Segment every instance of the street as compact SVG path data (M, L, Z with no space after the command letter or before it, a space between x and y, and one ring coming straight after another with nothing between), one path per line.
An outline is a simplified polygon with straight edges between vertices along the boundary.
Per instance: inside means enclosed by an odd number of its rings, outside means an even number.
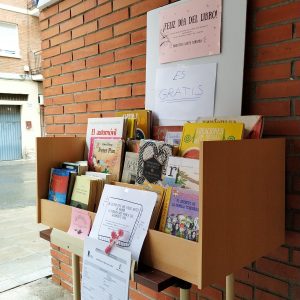
M0 209L4 209L17 208L35 205L36 197L36 181L35 160L28 161L0 161L0 189L1 193L0 200Z

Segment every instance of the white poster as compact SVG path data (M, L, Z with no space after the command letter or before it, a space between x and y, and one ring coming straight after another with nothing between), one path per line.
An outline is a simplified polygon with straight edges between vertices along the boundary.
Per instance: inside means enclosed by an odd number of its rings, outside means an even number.
M87 237L84 242L84 251L83 260L82 277L81 300L88 300L96 299L107 300L128 300L128 294L129 282L131 263L131 252L124 250L117 247L113 247L111 252L109 255L105 254L105 248L107 247L107 243Z
M150 220L157 198L157 194L153 192L138 190L117 186L110 185L106 184L103 191L98 209L90 235L90 237L104 241L109 242L112 231L118 232L119 229L123 230L123 236L119 238L117 245L131 251L133 260L138 261L140 253L149 225Z
M193 121L200 116L204 117L213 116L214 112L216 76L217 63L206 63L208 64L186 65L180 65L172 67L157 69L155 89L155 99L154 112L159 119L172 120Z

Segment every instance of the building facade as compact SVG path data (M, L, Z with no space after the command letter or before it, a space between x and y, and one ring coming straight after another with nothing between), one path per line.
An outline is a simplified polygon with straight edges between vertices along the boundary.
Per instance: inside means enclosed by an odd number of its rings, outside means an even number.
M35 4L26 0L7 1L3 0L0 5L0 110L0 160L11 160L31 158L35 158L35 137L41 135L41 117L42 85L42 77L40 67L40 53L41 45L38 15L38 10L34 8Z

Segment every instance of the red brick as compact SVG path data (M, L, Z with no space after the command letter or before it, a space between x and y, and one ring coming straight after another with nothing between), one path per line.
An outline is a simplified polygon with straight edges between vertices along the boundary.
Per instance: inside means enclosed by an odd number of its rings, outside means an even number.
M296 155L300 154L300 140L294 138L294 139L291 138L287 140L286 139L287 153L292 155Z
M102 111L106 111L115 110L116 108L116 101L114 100L105 100L107 101L102 101L93 103L89 103L88 106L87 111L89 112Z
M130 288L129 293L129 299L136 300L149 300L149 298L148 297L141 294L134 290L131 290Z
M146 41L146 29L142 29L142 30L137 31L131 34L131 41L132 45L134 43L143 42L141 41Z
M256 17L256 25L258 26L262 26L274 23L276 23L284 21L290 21L292 20L300 17L300 2L295 2L297 3L292 3L264 10L257 12Z
M263 7L268 6L282 2L282 0L253 0L249 3L255 6L256 8L260 8Z
M61 266L60 268L62 271L63 272L68 275L72 276L72 267L66 264L62 263L61 262Z
M261 290L256 289L255 292L255 298L253 299L260 300L282 300L282 298L268 293Z
M258 102L258 101L250 103L250 111L248 111L252 114L259 114L265 116L290 116L291 113L290 108L290 100L286 100L282 101L271 101L273 102L268 101Z
M296 157L292 156L294 157L287 157L286 160L286 170L289 172L297 172L300 168L300 157Z
M95 7L96 5L96 0L87 0L83 2L82 2L75 6L71 8L71 16L73 17L77 15L85 12Z
M74 116L72 115L63 115L61 116L55 116L54 118L54 122L55 124L59 124L74 123Z
M99 88L110 87L114 85L114 76L111 77L101 78L93 80L87 82L87 90L97 89Z
M131 87L129 86L124 86L120 87L116 87L107 89L103 89L101 92L101 98L102 100L115 98L126 97L131 96Z
M103 5L98 6L90 11L84 14L84 19L86 23L95 19L99 18L112 12L112 6L110 2L107 3Z
M267 98L278 98L283 97L296 96L300 95L300 80L290 80L288 81L279 82L273 83L269 83L263 84L257 87L256 92L256 96L258 99Z
M44 88L49 87L52 85L52 81L51 78L46 78L48 79L44 79L43 82L43 86Z
M60 247L50 242L50 245L52 249L57 250L59 251L60 249Z
M99 68L95 68L93 69L88 69L81 71L75 72L74 75L74 81L79 81L91 79L98 78L99 76Z
M223 300L222 291L216 289L211 287L207 287L199 291L199 295L205 297L209 298L210 299L219 300Z
M292 191L295 192L300 192L300 176L296 175L292 177ZM295 214L294 213L292 220L293 224L294 222ZM294 229L293 227L292 229ZM289 218L289 215L288 216Z
M62 66L62 73L64 74L70 72L72 72L86 68L85 67L85 61L83 60L79 60L81 61L74 61L70 63L66 64Z
M52 58L51 57L51 62L52 66L63 64L71 61L72 59L72 54L70 53L63 53L65 54L61 54Z
M60 75L62 71L62 67L60 66L55 66L57 67L52 67L45 70L44 71L44 77L46 78L58 75Z
M146 15L141 15L143 16L140 16L118 24L114 26L114 32L115 36L118 35L119 35L144 27L146 27L147 20Z
M132 95L134 96L141 95L145 95L145 84L136 84L138 85L133 85L132 88Z
M71 294L73 291L72 285L69 284L63 281L61 281L61 286L65 289L69 291Z
M56 276L58 275L52 274L52 278L51 278L53 282L59 285L60 285L61 281L60 282L60 277Z
M266 258L261 258L256 262L256 266L257 270L266 273L271 274L274 278L275 276L285 280L290 279L288 280L300 281L300 269L282 263L269 260L265 259Z
M290 77L291 73L291 64L289 63L283 63L281 64L274 64L265 66L261 66L254 68L253 67L250 71L250 79L253 81L262 81L278 79L286 79Z
M145 56L141 56L139 57L133 58L132 61L132 70L141 69L147 68L146 67L146 58Z
M39 25L40 23L40 30L42 31L48 28L49 26L49 19L45 19L47 20L40 21Z
M144 97L131 97L133 98L125 99L119 99L116 104L116 109L120 110L131 109L140 108L144 108L145 106L145 101Z
M292 247L296 247L300 248L300 233L298 232L287 231L286 234L286 244Z
M48 29L41 32L41 36L42 40L44 40L52 37L59 34L59 26L57 25L55 26L54 26Z
M291 288L291 299L300 299L300 286L293 285Z
M107 54L98 55L94 57L88 58L86 61L86 66L87 68L92 67L100 66L111 63L114 61L114 57L113 53L105 53Z
M86 112L86 104L84 103L79 103L81 104L76 104L66 105L64 108L65 113L79 113Z
M52 87L49 87L44 90L44 94L47 98L47 96L51 96L58 95L62 93L62 86L56 86Z
M140 2L136 4L132 6L131 6L130 10L131 14L131 17L137 16L138 15L143 14L149 11L162 6L169 4L169 1L167 0L147 0L145 1L138 1Z
M66 93L71 93L78 92L86 90L86 83L84 82L78 82L80 83L76 83L65 85L63 87L63 92Z
M93 22L88 23L81 26L72 30L72 37L74 38L85 35L89 33L93 32L97 30L97 21L93 21Z
M66 52L83 47L84 45L84 39L83 37L79 37L81 38L73 39L70 41L62 44L61 47L61 53Z
M60 134L64 133L64 125L47 125L46 129L46 133L49 134ZM52 249L51 251L53 251Z
M68 31L68 32L63 33L55 36L50 39L50 42L52 47L63 43L67 41L70 41L71 39L71 32Z
M295 71L294 72L295 76L300 76L300 61L296 61L298 62L295 62Z
M129 60L125 60L127 61L124 61L108 65L104 66L101 67L100 72L101 76L105 76L113 74L115 74L128 71L131 69L131 61Z
M123 49L116 50L115 53L115 59L116 61L128 58L137 56L142 55L146 53L146 45L145 43L141 43L141 44L134 45Z
M70 257L71 257L71 252L70 251L63 248L60 248L61 253L62 253Z
M73 82L73 74L71 73L67 73L67 74L55 77L52 78L52 84L55 85L59 85Z
M129 5L140 1L141 0L114 0L113 3L113 9L116 10L117 10L124 7L129 6Z
M138 71L130 72L122 74L116 76L116 84L119 85L127 84L132 83L143 82L145 81L145 77L146 75L144 70L142 71Z
M159 298L158 297L158 295L159 293L151 289L140 284L137 284L137 290L141 292L141 293L155 299Z
M126 46L130 44L130 35L127 34L110 40L106 41L100 43L100 53L119 48Z
M264 130L264 134L268 135L283 136L287 136L300 135L300 120L265 120Z
M288 263L289 259L289 249L284 247L278 247L278 248L274 250L266 256L268 256L270 258L284 262Z
M279 44L274 46L270 46L259 48L257 52L257 61L260 62L264 62L271 61L280 60L298 57L300 52L300 41L290 41L288 42L281 43Z
M89 91L85 92L77 94L74 95L75 102L84 102L95 101L100 100L100 92L98 91Z
M300 100L295 100L294 104L295 102L295 113L298 117L300 114Z
M46 97L45 99L44 97L44 106L47 107L45 106L49 106L53 105L53 98Z
M53 124L54 119L53 116L45 116L44 119L44 123L47 125Z
M100 117L100 113L90 113L86 114L81 114L75 115L75 123L78 124L82 123L87 124L88 120L88 118L98 118Z
M50 46L50 40L45 40L41 42L41 49L44 50L49 48Z
M291 39L293 34L293 25L291 24L284 24L286 25L282 25L270 28L255 31L252 35L251 38L251 45L260 45L278 42L286 40Z
M50 49L43 50L42 55L42 57L43 59L52 57L60 54L60 46L55 46L57 47L48 48Z
M293 264L299 266L300 266L300 251L294 250L293 251Z
M58 6L57 4L52 6L51 6L41 11L40 16L39 15L40 20L43 20L52 16L53 15L54 15L58 13Z
M80 125L66 125L65 128L65 132L71 134L86 134L86 132L87 126L83 124L78 124Z
M66 95L56 96L53 100L53 104L58 105L65 104L69 104L74 102L73 95L74 94L70 94Z
M55 267L52 267L52 270L53 274L54 274L59 277L62 279L60 280L66 281L70 283L72 283L72 276L69 275L65 273L61 270Z
M83 47L83 48L73 51L73 60L81 59L84 58L96 55L97 53L98 55L98 45L93 45L91 46Z
M236 274L235 275L237 279L244 282L259 288L261 288L268 291L279 294L285 297L289 296L288 295L289 289L288 283L263 275L253 271L245 270L247 269L242 269Z
M83 17L84 16L80 15L76 17L75 17L70 20L60 24L60 31L62 32L70 30L83 24Z
M234 290L235 294L243 299L247 299L252 300L253 298L253 287L250 286L239 282L235 281L234 286Z
M295 37L298 38L300 37L300 22L299 22L297 23L296 24L296 28Z
M101 42L101 41L106 40L112 37L113 36L112 29L111 27L105 29L97 31L97 32L89 34L86 36L85 37L85 44L88 45Z
M46 59L42 60L42 63L41 64L43 69L49 68L51 66L51 62L50 59Z
M291 209L300 210L300 195L295 195L291 194L286 196L287 198L287 209ZM298 171L300 167L296 170ZM291 159L290 157L289 159Z
M65 1L61 1L59 4L59 11L62 11L71 7L82 1L83 0L63 0Z
M53 16L49 19L49 23L51 27L52 26L62 22L70 18L71 14L70 16L70 10L65 10L67 11L61 12Z
M62 262L67 263L65 264L70 264L70 257L67 256L63 254L62 253L55 250L50 250L51 254L51 256ZM60 126L56 126L59 127L64 128L64 125L58 125ZM59 133L64 133L64 131L63 131ZM56 133L54 132L48 132L51 133ZM48 125L47 128L49 127ZM55 127L54 125L53 127Z
M110 14L99 19L98 24L99 24L99 28L103 28L120 22L125 20L129 18L129 12L128 8L126 8Z

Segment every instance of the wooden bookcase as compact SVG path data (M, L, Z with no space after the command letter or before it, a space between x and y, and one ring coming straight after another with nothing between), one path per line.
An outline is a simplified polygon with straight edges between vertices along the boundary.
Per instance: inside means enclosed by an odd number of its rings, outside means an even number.
M153 230L149 230L143 249L141 260L154 268L172 275L194 284L201 288L211 284L224 281L225 276L236 271L260 257L266 255L277 247L284 243L285 227L285 143L284 139L263 139L259 140L219 141L201 142L200 171L200 187L199 208L200 230L198 243L186 240ZM56 138L37 138L37 220L45 225L62 230L67 231L70 223L71 215L71 207L47 200L50 168L59 166L60 162L82 160L84 156L85 138L60 137ZM91 213L93 220L95 214Z

